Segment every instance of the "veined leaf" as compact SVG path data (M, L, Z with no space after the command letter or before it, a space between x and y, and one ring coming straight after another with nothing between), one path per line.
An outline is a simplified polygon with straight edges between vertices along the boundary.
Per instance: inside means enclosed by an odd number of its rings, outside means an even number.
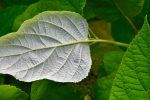
M150 76L149 78L150 72L150 33L150 27L148 24L147 19L142 29L132 42L129 47L124 56L122 60L122 62L118 71L115 78L112 88L111 93L110 100L149 100L150 98Z
M86 43L79 43L82 41L88 40L88 25L85 19L78 14L73 12L65 11L46 11L23 23L21 27L16 33L12 33L0 38L1 42L0 49L0 73L13 75L13 76L22 81L30 82L33 81L43 79L47 79L62 82L78 82L87 76L91 66L91 61L89 45Z

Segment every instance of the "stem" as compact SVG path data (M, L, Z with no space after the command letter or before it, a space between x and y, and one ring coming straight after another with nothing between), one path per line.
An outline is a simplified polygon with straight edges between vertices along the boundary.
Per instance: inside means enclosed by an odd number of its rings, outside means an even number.
M99 43L97 42L102 43L107 43L116 45L124 47L128 47L130 45L128 44L119 42L111 40L107 40L99 39L95 39L93 40L82 41L85 42L95 42ZM81 40L80 42L82 43Z
M122 15L126 20L133 30L134 30L137 34L138 30L134 24L130 19L131 18L127 17L118 5L114 0L113 1L114 3L117 7L121 13Z
M70 42L61 44L54 45L46 47L39 48L33 49L22 46L25 48L30 49L26 52L23 53L27 53L33 51L45 49L53 48L65 46L76 44L85 43L95 42L96 44L96 42L99 43L97 42L102 43L107 43L116 45L124 47L128 47L130 45L123 43L119 42L110 40L96 39L92 39L94 40L83 40ZM16 46L16 47L19 45L10 45L12 46ZM5 55L5 57L6 57L6 56Z
M126 16L124 16L128 23L137 34L138 32L138 30L131 20Z
M95 37L93 38L99 39L92 30L92 29L89 28L89 32Z
M60 44L52 46L41 48L38 49L43 49L52 48L65 46L70 45L84 43L92 43L90 42L99 43L97 42L102 43L107 43L116 45L124 47L128 47L130 45L128 44L127 44L115 41L111 40L95 39L92 39L88 40L83 40L71 42ZM39 50L37 49L31 49L34 50Z

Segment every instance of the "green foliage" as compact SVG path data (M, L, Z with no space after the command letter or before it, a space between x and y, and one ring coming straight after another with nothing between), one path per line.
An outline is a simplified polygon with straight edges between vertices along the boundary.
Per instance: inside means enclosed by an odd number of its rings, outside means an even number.
M41 12L49 10L47 11L64 11L62 10L72 11L80 13L82 13L82 11L85 5L85 0L40 0L40 1L29 6L23 14L19 16L18 17L15 21L13 28L14 31L15 29L15 31L19 28L22 23L23 22L28 19L31 18Z
M137 15L141 12L142 9L144 4L144 0L113 0L113 1L119 10L122 14L131 18L135 17Z
M150 0L0 0L0 72L0 100L150 100L150 80L149 76L150 74L149 70L150 48L150 26L147 24L150 23ZM84 45L88 45L89 42L91 52L90 49L84 49L82 53L80 53L81 48L73 49L71 50L77 53L69 56L72 59L65 60L71 64L64 70L70 70L63 74L57 73L58 77L54 77L55 81L59 80L63 81L67 77L71 77L72 67L80 65L85 66L86 64L82 58L86 59L90 57L85 56L85 54L91 56L87 51L91 53L92 61L91 69L87 78L78 83L63 83L46 80L35 81L30 83L22 82L9 75L2 74L2 72L6 74L10 73L14 76L23 79L28 79L32 82L32 76L34 75L36 79L45 79L51 71L55 67L54 73L62 63L61 62L66 56L57 57L63 53L67 55L70 49L73 44L81 47ZM49 69L44 71L44 74L40 75L41 67L33 67L32 64L42 65L38 61L46 62L45 57L48 57L51 52L47 49L51 47L52 41L48 38L53 36L57 38L59 32L61 38L55 40L60 40L69 41L69 43L65 42L59 50L54 51L50 57L51 62L43 64L45 70L48 65ZM90 28L87 40L79 41L82 38L77 30L85 30L80 33L88 35L88 29L77 22L82 22L81 19L73 14L72 12L78 13L87 20ZM32 18L35 16L46 11L56 11L55 15L53 20L49 21L46 14L41 17L44 19L40 22L32 21L40 17ZM22 54L22 58L14 59L19 55L15 55L14 52L20 55L26 48L25 47L32 46L36 48L41 48L41 46L47 46L46 43L50 43L47 48L43 49L38 52L32 47L28 54ZM85 76L84 71L88 72L87 67L83 68L78 68L76 76L78 79ZM60 21L61 16L59 11L72 11L69 17L70 21L63 18ZM47 34L32 36L26 35L22 35L22 33L31 31L29 33L45 33ZM20 68L31 71L26 73L25 71L17 73ZM73 38L70 35L79 37L71 42L68 40ZM14 47L23 45L22 46L21 50L15 49ZM69 35L61 36L61 34L67 33L63 31L68 31ZM46 24L43 20L54 23ZM80 58L82 63L76 64ZM147 16L144 26L143 25L145 16ZM20 26L24 23L28 23L21 28ZM23 64L21 63L15 64L15 62L26 62ZM90 63L90 60L85 62ZM31 21L25 21L29 19ZM39 27L34 28L39 25ZM42 45L42 40L44 40ZM6 42L8 43L6 47ZM10 57L5 55L10 55ZM50 36L46 37L46 35ZM45 31L50 30L52 31Z
M0 36L5 35L7 33L12 32L12 28L14 21L18 15L20 15L26 8L26 6L13 6L9 7L5 9L0 12ZM5 24L6 23L8 24Z
M96 89L95 98L97 100L109 100L109 97L112 85L113 80L115 76L115 73L111 73L113 74L110 74L97 80L96 88L95 91Z
M134 37L136 33L137 32L133 32L135 31L131 28L126 20L122 18L119 19L119 20L112 22L111 26L112 24L112 35L115 40L118 41L126 43L130 43Z
M109 52L105 54L103 60L104 64L104 68L107 73L109 74L117 71L118 70L118 66L119 66L123 56L124 52L122 51L111 51L113 52Z
M39 1L37 0L2 0L3 6L6 7L16 5L29 5L33 3Z
M150 87L149 70L150 65L149 67L150 60L149 62L150 56L150 44L149 46L150 40L150 28L146 18L145 23L145 24L144 24L141 30L135 38L130 45L123 58L118 72L117 73L116 77L113 84L111 93L110 100L123 100L121 99L128 100L149 100L150 96L149 94L150 90Z
M147 15L149 23L150 23L150 8L149 4L150 6L150 1L149 0L145 0L145 2L142 13L145 15Z
M31 90L31 100L81 100L81 97L79 92L72 89L74 88L66 84L53 82L48 80L42 80L40 81L33 82Z
M99 77L96 83L95 92L95 99L98 100L109 100L110 91L112 86L113 80L115 78L115 74L118 69L120 63L123 55L125 53L122 51L111 51L113 52L109 52L104 55L104 60L103 58L104 66L103 64L104 69L107 74L108 75L102 76L104 77Z
M142 9L144 4L144 0L94 0L90 1L92 0L87 0L87 4L88 4L86 8L85 9L86 12L85 13L86 16L92 18L94 15L95 13L95 17L104 19L108 21L115 21L119 19L123 16L125 17L126 16L133 18L134 17L140 13Z
M5 85L0 85L0 100L28 100L28 95L26 93L19 89L13 86Z

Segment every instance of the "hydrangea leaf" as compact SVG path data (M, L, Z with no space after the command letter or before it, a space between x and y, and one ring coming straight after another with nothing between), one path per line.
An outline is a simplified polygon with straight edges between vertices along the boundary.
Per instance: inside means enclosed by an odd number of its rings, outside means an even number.
M22 81L29 82L42 79L47 79L56 81L61 82L79 82L87 76L91 66L91 59L89 45L86 43L81 43L81 41L88 41L88 25L86 21L83 17L76 13L67 11L48 11L41 13L33 18L24 22L20 28L16 33L12 33L0 38L0 73L9 74Z
M131 43L123 58L119 69L114 80L114 81L111 92L110 99L111 100L149 100L150 98L150 76L149 78L150 72L150 51L150 27L148 24L147 19L141 30L135 38Z

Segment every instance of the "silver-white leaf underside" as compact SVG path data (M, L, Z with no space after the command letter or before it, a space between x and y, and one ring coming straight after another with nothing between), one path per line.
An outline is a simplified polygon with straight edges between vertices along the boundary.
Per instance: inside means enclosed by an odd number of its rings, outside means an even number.
M0 73L9 74L22 81L29 82L42 79L46 79L53 80L59 82L78 82L85 78L88 74L91 66L91 59L89 45L86 43L82 43L78 42L80 41L88 40L88 25L85 19L78 14L73 12L65 11L47 11L42 13L41 13L33 18L28 20L23 23L19 30L15 33L11 33L7 35L0 38Z

